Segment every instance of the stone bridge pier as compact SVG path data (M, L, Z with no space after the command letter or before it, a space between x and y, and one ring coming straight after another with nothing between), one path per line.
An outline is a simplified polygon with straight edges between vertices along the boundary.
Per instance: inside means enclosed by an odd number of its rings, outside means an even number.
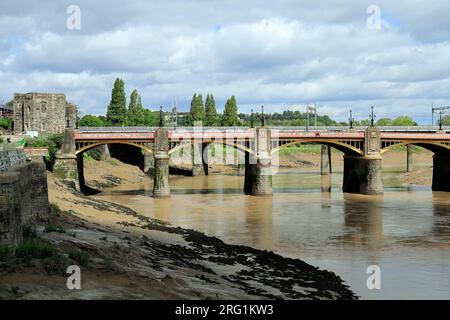
M245 158L244 191L247 194L257 196L268 196L272 195L272 179L271 156L271 130L266 127L258 127L255 132L255 149L253 155L246 152Z
M433 170L432 191L443 191L450 192L450 154L442 154L436 153L433 157Z
M161 198L170 196L169 174L169 157L168 152L169 146L168 133L167 129L161 127L156 129L155 133L154 162L154 175L153 194L155 198Z
M192 145L192 176L203 176L208 175L208 144L194 141Z
M344 157L344 169L343 192L363 194L366 195L376 195L383 194L382 165L382 158L380 154L380 131L376 126L371 126L366 129L365 138L364 156L346 155Z
M60 152L57 153L55 157L55 161L53 165L53 173L56 179L66 182L70 186L79 191L81 191L80 182L79 178L80 176L78 171L80 167L82 170L82 158L77 160L76 150L76 146L74 136L74 129L65 128L63 135L63 140Z

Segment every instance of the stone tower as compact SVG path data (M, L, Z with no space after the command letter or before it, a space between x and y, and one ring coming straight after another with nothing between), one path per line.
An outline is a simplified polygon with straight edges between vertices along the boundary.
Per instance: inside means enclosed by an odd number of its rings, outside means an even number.
M75 128L77 111L76 105L68 102L64 94L48 93L37 93L33 92L24 94L14 93L14 133L19 134L28 131L36 131L40 133L59 133L63 132L65 128Z

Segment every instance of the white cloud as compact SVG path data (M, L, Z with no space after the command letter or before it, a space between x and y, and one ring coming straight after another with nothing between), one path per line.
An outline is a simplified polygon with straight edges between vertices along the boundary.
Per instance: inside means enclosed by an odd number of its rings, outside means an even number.
M325 3L289 1L272 2L252 0L244 4L232 1L136 1L126 6L116 1L99 3L79 1L82 12L82 31L70 31L65 28L65 4L43 1L40 6L5 0L0 6L0 81L5 84L0 89L0 94L6 100L15 92L36 91L63 92L85 112L99 114L105 112L115 77L123 77L129 92L136 87L142 95L145 105L150 107L169 106L175 98L185 110L194 92L213 93L220 110L228 96L235 94L243 112L265 104L267 111L280 111L288 106L317 102L320 111L344 121L351 106L357 115L366 117L368 107L373 104L385 116L391 117L414 110L418 118L427 118L423 108L429 108L431 102L450 103L450 30L441 27L450 23L449 15L444 15L445 0L426 6L420 1L379 1L384 21L382 30L368 30L365 23L367 3L358 1L353 4L336 0Z

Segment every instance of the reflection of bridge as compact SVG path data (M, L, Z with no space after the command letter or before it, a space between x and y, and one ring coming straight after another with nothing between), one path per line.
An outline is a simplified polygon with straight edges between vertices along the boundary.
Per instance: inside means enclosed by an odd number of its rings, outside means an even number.
M155 195L167 195L171 192L168 186L168 157L187 145L193 146L193 171L197 174L207 174L207 156L206 147L212 143L231 146L245 153L245 192L256 195L271 194L272 158L281 148L298 143L317 143L336 148L344 153L344 191L367 194L377 194L382 192L381 155L393 147L404 145L417 145L434 152L433 190L450 191L450 127L437 132L435 127L379 127L372 126L367 128L355 128L351 130L341 127L316 128L308 131L301 127L270 128L266 127L252 128L178 128L174 129L156 128L126 127L81 128L74 131L66 130L63 154L71 156L69 158L62 156L59 162L64 163L64 159L75 159L91 148L106 144L126 144L145 150L145 156L155 158Z

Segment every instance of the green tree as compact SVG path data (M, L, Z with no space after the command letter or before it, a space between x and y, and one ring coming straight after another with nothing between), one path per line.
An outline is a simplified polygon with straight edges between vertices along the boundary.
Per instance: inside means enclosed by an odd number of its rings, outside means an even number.
M159 125L159 111L153 111L148 109L144 109L143 112L143 125L148 126L155 127Z
M138 126L144 124L144 112L142 104L141 98L136 89L131 93L130 100L128 110L128 124L132 126Z
M382 118L378 120L376 124L378 126L390 126L394 125L393 122L393 120L388 118Z
M80 119L79 124L79 126L88 127L97 127L104 126L105 124L103 120L99 117L92 115L85 115Z
M449 124L450 126L450 115L445 115L447 116L443 116L442 119L442 125L448 126Z
M197 95L198 94L194 94L192 100L191 99L190 111L188 115L187 116L187 121L186 121L188 126L194 126L195 121L200 121L204 122L205 116L203 101L202 96L201 94Z
M237 111L237 105L236 100L234 95L229 99L228 99L225 105L224 111L222 119L222 125L225 126L237 126L240 124Z
M125 95L124 80L117 78L114 84L111 95L111 99L106 116L109 125L118 126L125 125L127 122L126 93Z
M417 126L417 124L411 117L407 116L400 116L393 120L393 126Z
M208 94L205 103L205 126L217 126L218 122L218 118L214 99L212 94Z

